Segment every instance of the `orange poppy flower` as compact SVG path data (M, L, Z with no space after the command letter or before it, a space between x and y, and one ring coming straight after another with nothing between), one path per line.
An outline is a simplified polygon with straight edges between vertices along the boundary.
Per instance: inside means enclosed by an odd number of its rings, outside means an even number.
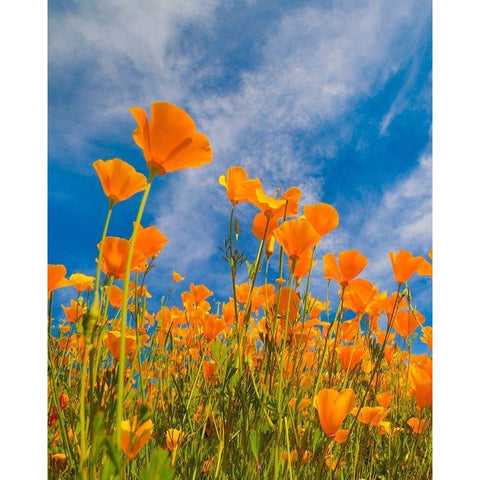
M395 280L400 284L407 282L413 274L417 272L418 270L426 260L421 257L413 257L411 253L403 250L399 250L399 251L395 256L394 252L389 252L389 256L391 261Z
M358 415L358 422L365 424L371 424L376 426L389 414L389 410L382 407L372 407L364 406L360 411Z
M119 361L120 354L121 338L121 332L115 330L113 331L108 331L105 335L104 342L108 348L112 355L115 361ZM125 353L127 354L132 351L136 350L136 337L133 335L125 335Z
M71 323L74 323L78 321L86 311L86 305L82 304L84 302L71 300L70 302L70 306L66 307L62 305L62 308L65 314L66 319Z
M333 206L325 203L319 203L314 205L306 205L304 208L304 214L306 219L322 237L338 227L339 223L339 215Z
M297 281L304 277L309 273L310 269L314 267L318 262L317 260L312 262L313 252L312 250L307 250L299 257L295 264L293 272L294 277ZM293 264L291 260L290 261L289 267L292 271Z
M193 119L181 108L166 102L159 102L151 104L151 119L150 124L146 112L141 108L132 106L129 110L139 125L133 132L133 138L135 142L142 150L149 169L152 173L160 175L170 172L188 168L196 168L211 162L213 154L207 136L197 131Z
M318 414L319 420L323 430L327 436L334 436L336 432L340 429L344 420L354 407L355 403L355 396L352 389L346 389L341 392L331 389L324 389L315 395L313 402Z
M125 239L117 237L105 237L102 255L101 264L102 271L107 275L110 275L121 280L125 275L128 253L131 244ZM147 259L145 257L140 251L134 249L131 266L131 271L136 271L141 272L145 268ZM100 243L96 246L100 249Z
M376 399L380 406L384 407L382 408L387 408L389 405L394 395L390 392L385 392L376 395Z
M278 317L279 315L282 325L284 322L288 311L289 319L289 323L293 324L297 316L300 307L301 299L297 292L286 287L282 287L278 293L273 293L270 298L268 303L270 306L272 313L278 308ZM290 306L287 305L290 296ZM276 304L278 300L278 306L277 308Z
M360 326L360 322L358 317L353 318L353 319L345 321L341 324L340 340L343 340L351 343L354 339L361 331L361 329L359 333Z
M214 340L216 337L226 329L226 325L223 319L220 318L213 314L206 314L199 319L205 338L210 341Z
M365 351L363 348L352 345L345 346L341 345L343 346L337 347L337 355L340 361L343 370L347 371L352 369L362 360L365 355Z
M63 265L56 265L48 264L48 294L57 289L70 285L70 282L65 278L66 272L66 267Z
M346 288L344 293L343 302L344 307L351 310L358 315L363 315L366 311L371 301L374 300L378 293L378 288L368 281L364 279L355 279L350 282Z
M425 317L417 311L398 310L394 318L393 327L396 331L402 338L406 338L410 336L421 323L422 325L425 321Z
M277 199L270 196L264 193L261 185L252 190L249 201L262 211L263 214L267 217L271 217L284 211L286 202L286 200L282 199Z
M184 280L184 277L175 271L172 272L173 281L176 283Z
M164 236L160 230L154 226L152 226L145 228L138 224L138 229L134 248L142 253L147 258L155 258L165 246L168 241L168 238Z
M212 361L204 361L203 364L203 368L205 376L209 381L212 378L215 373L217 369L217 365L215 361L211 360Z
M290 259L296 261L303 254L314 246L320 241L321 237L311 225L305 219L295 219L284 222L281 226L274 230L273 234L278 242L283 248Z
M135 194L145 189L147 182L146 177L142 174L136 171L134 167L121 159L115 158L114 159L105 161L101 160L97 160L93 165L100 179L103 190L112 205L129 198Z
M139 425L137 423L137 417L136 415L131 423L129 419L121 422L121 445L124 452L129 459L133 459L146 443L150 437L153 431L153 423L150 419Z
M415 417L411 417L407 422L407 424L411 427L413 432L417 434L421 434L423 431L425 427L426 421L425 419L420 420Z
M247 201L251 198L252 192L258 187L262 187L259 178L249 180L247 172L241 167L237 166L232 166L227 171L226 176L223 175L219 177L219 183L226 188L227 195L233 205L235 205L241 202Z
M285 207L276 213L283 219L284 214L287 217L296 216L298 213L298 205L302 195L300 189L294 186L290 188L281 196L281 200L284 200L286 203L286 212Z
M192 295L194 303L199 304L207 298L214 294L213 293L213 292L203 285L194 285L192 282L190 286L190 291Z
M109 301L110 305L115 308L119 308L122 306L123 298L123 290L117 286L116 285L112 285L110 286L106 286L105 289L105 295L109 297ZM129 293L129 298L133 293L131 290Z
M179 447L183 438L184 434L184 432L180 430L174 429L169 429L166 433L166 440L167 448L172 452Z
M93 290L93 286L95 277L82 274L83 273L76 273L71 275L69 279L70 285L74 286L79 293L86 290L90 291Z
M335 278L341 286L347 286L351 280L358 276L368 263L368 259L357 250L342 251L338 255L338 264L334 255L331 252L323 257L325 278L329 280Z
M426 407L432 404L432 378L431 373L424 369L417 366L410 366L410 387L415 397L418 409L422 410Z
M419 339L424 343L425 343L429 346L430 350L432 350L433 338L433 332L432 327L428 326L422 328L423 336Z
M252 232L260 241L265 237L267 245L271 240L272 236L272 232L279 226L279 222L278 217L271 217L268 223L268 228L267 225L267 217L261 212L255 215L252 226Z

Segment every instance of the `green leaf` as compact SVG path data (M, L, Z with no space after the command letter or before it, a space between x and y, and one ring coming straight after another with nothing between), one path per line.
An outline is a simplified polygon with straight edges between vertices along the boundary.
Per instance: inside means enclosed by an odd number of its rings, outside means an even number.
M250 434L250 443L253 455L254 455L256 461L258 462L259 450L260 438L258 432L254 431Z
M152 453L150 462L144 470L140 474L140 480L155 480L159 479L164 480L171 480L173 477L173 471L170 465L170 462L168 452L164 449L157 447Z

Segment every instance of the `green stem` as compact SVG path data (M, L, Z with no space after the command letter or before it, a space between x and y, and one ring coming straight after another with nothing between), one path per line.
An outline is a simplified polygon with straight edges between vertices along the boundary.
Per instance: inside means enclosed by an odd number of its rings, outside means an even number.
M127 306L129 287L130 272L133 255L137 232L151 187L154 176L152 172L149 178L138 210L130 243L126 265L126 270L124 279L123 294L121 313L121 336L119 362L117 399L116 408L116 443L117 449L121 450L121 422L123 418L124 375L125 369L126 324L127 312Z

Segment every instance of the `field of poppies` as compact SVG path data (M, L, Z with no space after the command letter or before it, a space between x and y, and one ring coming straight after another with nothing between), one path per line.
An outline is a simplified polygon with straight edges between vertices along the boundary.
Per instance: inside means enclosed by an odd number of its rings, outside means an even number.
M121 159L97 160L93 165L104 191L108 208L103 232L99 232L96 276L68 272L64 265L48 265L48 423L49 479L130 479L427 479L432 477L432 329L415 306L415 295L408 283L413 275L432 276L432 252L390 252L392 275L398 287L390 293L360 276L369 260L356 249L315 256L321 239L339 226L339 216L333 205L320 203L299 208L302 192L295 186L271 196L263 190L260 178L250 178L243 168L233 165L219 179L219 199L231 204L231 215L220 254L231 277L231 298L223 303L213 302L214 293L205 285L195 285L174 271L171 282L183 290L181 305L172 305L167 294L154 300L148 291L148 275L163 247L176 238L167 239L155 226L142 225L143 212L156 177L187 168L198 168L212 160L209 138L197 131L193 119L179 107L163 102L152 104L150 119L144 109L133 107L129 110L138 124L132 136L146 159L146 176ZM130 239L109 236L109 223L118 202L137 201L142 194ZM240 236L258 238L257 258L246 258L238 246ZM69 304L62 304L62 317L53 318L57 289L69 287L73 294ZM249 225L240 225L235 214L245 201L259 209ZM326 292L315 292L310 289L311 271L319 270L329 282ZM412 353L414 336L428 345L429 355ZM239 272L248 273L248 283L238 283Z

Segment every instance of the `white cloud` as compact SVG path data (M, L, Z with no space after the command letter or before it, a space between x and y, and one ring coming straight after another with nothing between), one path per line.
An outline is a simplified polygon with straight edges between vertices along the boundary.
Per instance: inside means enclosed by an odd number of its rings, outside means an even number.
M131 104L148 105L152 100L167 99L188 107L200 129L209 135L215 155L211 165L201 169L176 173L153 195L148 208L156 219L156 223L172 240L163 253L166 262L176 259L183 274L216 253L219 224L218 213L226 219L228 203L215 179L230 166L238 163L245 167L251 176L259 176L271 194L278 184L285 188L295 184L302 189L306 203L313 203L322 199L322 181L318 175L326 161L334 157L338 144L348 139L356 125L343 123L342 118L380 89L390 77L411 60L430 20L430 1L338 2L333 7L311 6L290 10L274 24L266 22L267 36L255 68L242 74L238 88L227 93L221 91L193 97L190 93L198 79L191 75L192 70L208 76L215 71L215 65L206 65L204 70L198 68L202 47L192 45L189 55L179 56L178 35L182 27L191 22L214 31L217 2L167 2L153 3L123 2L110 0L94 7L81 6L73 12L53 15L50 26L52 87L58 82L62 88L75 87L75 74L87 82L72 98L78 117L83 118L79 128L71 128L73 124L65 123L62 109L51 125L59 135L58 144L65 142L66 148L85 146L84 141L94 141L101 132L119 142L132 141L114 137L131 118L127 112ZM405 201L418 203L413 179L384 197L388 209L373 211L379 225L369 219L361 232L373 244L393 237L391 231L381 233L381 227L395 215L406 228L396 229L399 242L414 234L425 237L425 217L430 212L418 213L411 221L404 218ZM301 135L314 135L321 140L306 151ZM92 71L78 73L78 65L92 65ZM340 245L351 240L336 233ZM325 129L335 126L335 135L326 134Z

